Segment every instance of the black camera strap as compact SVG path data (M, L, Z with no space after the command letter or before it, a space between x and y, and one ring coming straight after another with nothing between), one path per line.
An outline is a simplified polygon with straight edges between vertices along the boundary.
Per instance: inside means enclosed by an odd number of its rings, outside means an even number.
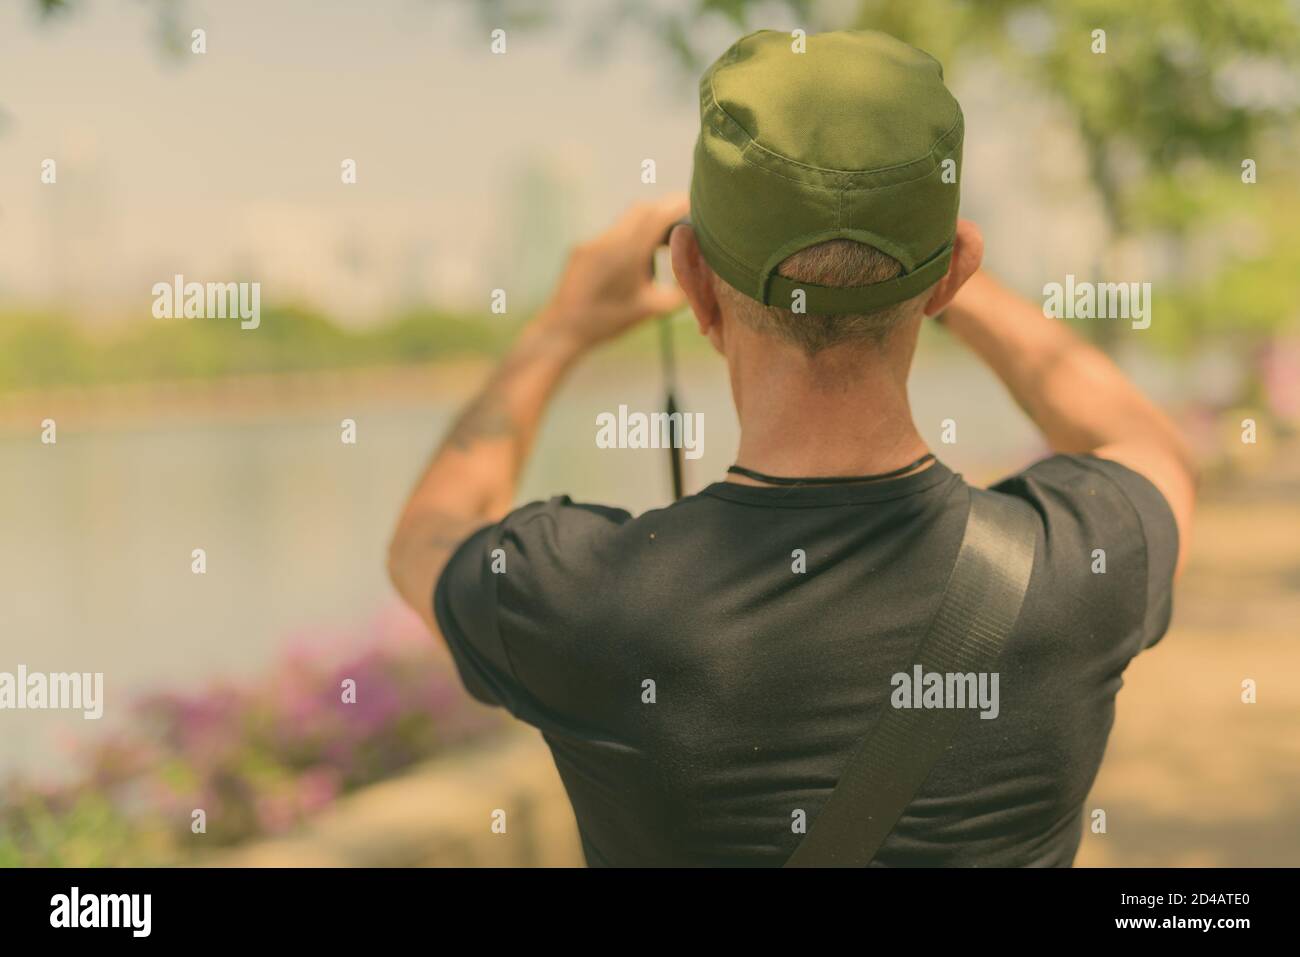
M919 646L916 660L929 672L963 673L992 671L1020 613L1033 568L1040 519L1028 504L1013 497L971 488L967 522L957 557L936 614ZM848 764L811 829L784 866L791 867L863 867L870 863L936 764L948 750L964 711L960 709L900 709L886 707Z

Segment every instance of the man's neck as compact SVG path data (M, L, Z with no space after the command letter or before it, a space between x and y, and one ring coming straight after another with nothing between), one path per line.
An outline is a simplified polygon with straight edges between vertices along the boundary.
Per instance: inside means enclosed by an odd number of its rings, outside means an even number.
M915 332L908 339L892 342L882 349L839 347L809 357L793 347L776 347L747 338L729 359L742 436L736 464L773 476L804 477L874 475L902 468L925 454L928 448L913 424L905 383L915 340ZM732 476L733 481L759 485L748 478Z

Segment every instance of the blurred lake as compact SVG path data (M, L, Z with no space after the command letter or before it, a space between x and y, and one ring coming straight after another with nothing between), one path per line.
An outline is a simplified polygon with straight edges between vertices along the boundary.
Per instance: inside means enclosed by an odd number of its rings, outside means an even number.
M86 721L79 712L13 711L6 713L0 773L17 769L57 775L71 766L67 743L103 732L122 719L135 692L176 689L255 674L293 643L333 650L366 640L368 623L396 602L384 568L386 543L398 509L459 406L443 392L441 398L325 394L311 411L266 409L251 419L223 417L220 409L177 422L140 418L85 429L61 418L57 445L42 445L37 431L0 436L0 582L0 670L104 672L105 718ZM670 491L665 451L597 449L595 415L626 403L634 410L657 411L663 402L658 362L612 355L582 365L555 398L521 489L521 502L561 493L624 507L635 513L667 503ZM967 355L924 354L912 381L915 418L923 434L947 465L981 482L1022 466L1042 451L1034 434L991 375ZM704 456L686 464L688 492L720 478L733 459L738 434L722 363L701 354L680 360L680 406L705 413ZM958 420L958 443L944 447L938 439L943 418ZM357 420L357 445L340 442L341 419ZM207 573L191 573L191 551L199 547L207 552Z

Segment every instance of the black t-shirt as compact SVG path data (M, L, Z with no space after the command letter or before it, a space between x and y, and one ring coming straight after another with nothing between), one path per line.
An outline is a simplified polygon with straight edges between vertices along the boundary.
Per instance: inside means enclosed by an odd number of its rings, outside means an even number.
M935 611L965 529L963 478L939 464L893 481L835 486L759 487L720 482L672 505L634 518L625 510L573 503L567 496L527 505L471 536L456 552L435 589L435 614L468 691L542 731L572 802L589 865L781 865L799 842L798 813L811 827L842 769L896 689L890 676L913 671L913 654ZM1063 866L1071 864L1082 834L1083 806L1103 756L1123 671L1135 654L1158 641L1168 626L1178 531L1164 498L1146 479L1115 463L1089 456L1056 455L993 487L1031 503L1042 522L1035 567L1022 614L999 663L998 715L993 721L965 712L951 750L934 769L873 862L881 866Z

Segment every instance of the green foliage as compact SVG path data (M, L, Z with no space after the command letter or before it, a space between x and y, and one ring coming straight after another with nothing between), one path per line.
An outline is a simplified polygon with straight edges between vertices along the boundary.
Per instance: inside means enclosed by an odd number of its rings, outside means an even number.
M493 354L502 348L516 326L498 318L456 316L432 310L413 311L365 331L349 331L306 309L289 307L264 310L259 328L243 330L235 320L189 319L143 320L97 336L63 317L31 315L0 317L0 392L63 386L212 378L233 375L336 369L424 362L466 355Z
M582 17L585 50L611 50L620 31L652 36L677 64L679 77L692 79L717 52L717 33L700 27L723 25L736 34L760 28L820 30L858 28L886 31L937 56L951 80L974 63L993 62L1056 105L1075 128L1090 181L1117 240L1153 236L1178 243L1176 255L1248 210L1294 209L1294 188L1285 180L1300 163L1300 4L1292 0L863 0L822 4L814 0L613 0ZM1267 225L1271 243L1255 256L1221 258L1222 274L1187 272L1173 277L1173 294L1188 318L1180 337L1221 326L1265 335L1294 316L1296 221L1270 216ZM0 357L0 385L92 373L76 336L65 331L2 335L0 341L30 348L39 340L43 352L17 372L14 362ZM472 345L474 336L465 329L399 323L356 349L434 358L444 332L456 346ZM532 30L556 23L567 8L558 0L468 0L484 26ZM256 362L240 352L253 346L209 348L191 338L154 362L183 357L204 375L215 365L237 370ZM293 368L334 355L338 342L294 324L306 338L291 351L263 357L265 365ZM70 0L33 0L37 9L48 17L76 7ZM1244 189L1239 177L1245 157L1259 162L1260 182ZM164 27L175 7L173 0L154 0ZM1105 30L1106 53L1093 53L1094 30Z
M653 31L687 74L694 75L719 51L699 49L700 23L721 18L739 33L759 28L874 29L892 34L937 56L951 80L975 62L993 62L1055 104L1075 127L1092 186L1117 239L1152 236L1177 243L1180 256L1198 236L1214 236L1226 223L1254 211L1270 240L1255 256L1226 255L1221 274L1185 271L1173 278L1180 322L1174 341L1221 327L1264 335L1294 317L1296 219L1267 214L1280 208L1295 209L1294 189L1287 178L1300 161L1300 5L1290 0L1069 0L858 0L857 4L777 3L754 0L694 0L669 12L650 6L623 10L622 24ZM1260 182L1247 186L1241 182L1241 162L1248 157L1259 162ZM1105 53L1093 53L1093 30L1105 30Z
M74 8L74 3L70 0L36 0L36 6L39 13L42 17L50 17L65 14Z
M1073 118L1089 156L1093 177L1118 225L1125 226L1127 196L1144 191L1147 178L1164 174L1188 160L1200 160L1234 175L1240 158L1252 155L1264 137L1280 126L1294 131L1299 105L1295 100L1300 59L1300 7L1288 0L1064 0L1048 4L1031 0L861 0L855 5L826 5L794 0L778 3L749 0L696 0L670 11L640 6L622 8L621 22L654 31L687 71L696 74L716 51L703 51L692 43L698 23L722 16L738 30L800 26L809 30L850 28L882 30L936 55L951 76L973 60L993 59L1060 103ZM1106 31L1106 53L1092 53L1092 31ZM1137 157L1147 168L1135 177L1122 165Z
M1224 221L1223 232L1236 234L1237 249L1227 254L1214 270L1181 285L1171 293L1167 313L1178 321L1153 325L1152 329L1164 343L1183 347L1202 340L1206 336L1229 332L1237 339L1237 348L1245 348L1279 329L1300 329L1300 243L1296 243L1296 223L1300 221L1300 191L1288 189L1266 199L1262 193L1240 204L1237 217Z

